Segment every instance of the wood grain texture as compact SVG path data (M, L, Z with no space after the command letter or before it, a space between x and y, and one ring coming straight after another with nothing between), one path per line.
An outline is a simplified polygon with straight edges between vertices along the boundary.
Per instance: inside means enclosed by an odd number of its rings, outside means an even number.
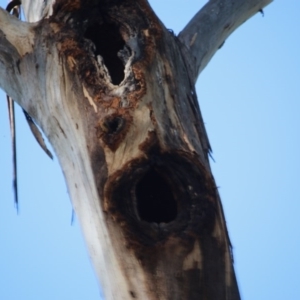
M0 86L23 107L42 129L56 152L66 179L71 199L82 228L91 258L106 299L192 299L233 300L240 299L233 266L231 248L221 203L208 160L210 146L199 108L194 85L197 76L226 37L239 25L269 1L248 1L248 7L241 1L210 1L177 37L167 30L154 13L146 0L101 1L95 0L58 0L51 9L46 5L33 12L34 0L24 2L27 19L38 22L32 24L13 20L0 9L0 24L6 24L0 35Z
M240 0L235 1L227 0L211 0L202 8L197 13L180 33L179 36L180 41L189 49L191 64L191 71L193 74L193 82L195 82L201 72L206 66L215 53L223 44L230 34L246 21L273 1L271 0L248 0L250 1Z

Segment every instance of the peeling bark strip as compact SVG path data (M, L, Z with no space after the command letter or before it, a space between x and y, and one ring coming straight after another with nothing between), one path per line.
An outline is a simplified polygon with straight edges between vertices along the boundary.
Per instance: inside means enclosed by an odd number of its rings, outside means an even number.
M229 1L210 1L177 38L166 29L153 12L146 0L57 0L51 9L49 0L36 16L28 8L33 0L24 0L24 7L30 20L41 20L35 24L22 23L10 18L0 10L0 83L7 93L23 107L42 129L55 150L65 175L74 208L80 221L94 266L100 279L106 299L179 299L235 300L240 298L233 268L231 249L221 203L210 168L208 158L210 147L199 108L194 86L197 75L227 36L224 18L228 12L228 7L241 8L242 13L231 20L231 31L250 16L255 9L262 8L269 0L234 1L237 5L230 6ZM219 7L217 15L223 17L216 24L216 39L204 38L197 22L203 18L207 26L214 23L212 18L208 18L207 11L213 4ZM207 43L201 44L202 37ZM201 53L197 57L197 48Z

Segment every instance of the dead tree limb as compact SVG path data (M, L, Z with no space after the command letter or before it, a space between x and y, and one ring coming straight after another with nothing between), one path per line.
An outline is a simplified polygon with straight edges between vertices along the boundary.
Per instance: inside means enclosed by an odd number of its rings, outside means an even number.
M255 0L247 1L241 0L235 1L213 0L215 1L210 1L201 9L199 11L179 34L180 41L189 49L189 53L191 56L191 71L194 77L194 82L196 82L198 76L206 66L217 50L222 46L229 35L242 24L273 1L271 0Z
M64 173L73 205L80 222L94 267L100 280L106 299L232 299L240 299L233 267L231 249L221 204L208 161L210 147L201 116L194 87L195 80L220 45L234 29L270 1L211 1L198 13L177 38L166 29L154 13L146 0L85 0L57 0L52 8L50 0L42 5L33 0L23 2L27 19L33 23L20 22L0 9L0 86L25 109L41 128L54 148Z

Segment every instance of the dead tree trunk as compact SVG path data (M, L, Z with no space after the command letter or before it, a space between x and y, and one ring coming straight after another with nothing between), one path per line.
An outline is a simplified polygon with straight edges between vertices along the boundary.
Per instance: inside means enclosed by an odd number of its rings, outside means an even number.
M272 0L228 1L210 1L195 16L177 38L167 30L154 13L146 0L66 0L48 1L23 0L24 12L29 23L21 22L0 9L0 87L25 109L41 128L53 146L64 173L73 205L81 225L94 267L100 280L106 299L204 299L215 300L240 298L233 268L231 249L221 204L208 161L210 147L198 105L194 84L199 74L230 33Z

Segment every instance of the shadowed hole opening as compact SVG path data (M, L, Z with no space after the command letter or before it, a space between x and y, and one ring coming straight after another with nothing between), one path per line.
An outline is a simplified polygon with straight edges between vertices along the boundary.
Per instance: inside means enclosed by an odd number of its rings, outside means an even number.
M171 186L168 183L155 169L150 169L144 176L136 185L136 195L137 207L138 213L141 219L148 222L162 223L168 223L172 221L176 218L177 214L177 204L173 194Z
M111 134L116 133L121 130L124 124L124 119L120 117L115 117L111 118L108 118L105 120L105 124Z
M119 85L124 78L124 66L117 54L124 47L125 43L120 34L118 27L113 24L104 23L100 25L99 24L95 24L88 27L85 33L85 38L89 39L95 44L96 48L95 56L99 55L102 57L111 77L112 83L115 85Z

